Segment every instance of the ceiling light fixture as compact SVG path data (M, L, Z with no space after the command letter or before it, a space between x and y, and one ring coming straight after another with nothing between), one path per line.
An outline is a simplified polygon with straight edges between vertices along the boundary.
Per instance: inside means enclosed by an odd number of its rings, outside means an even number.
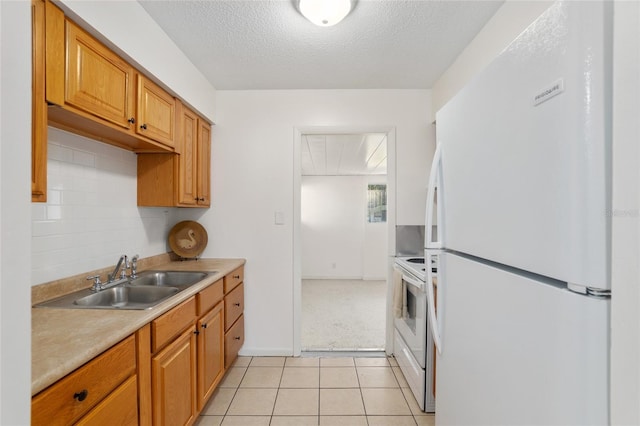
M314 24L325 27L332 26L338 23L348 15L352 8L352 0L299 0L298 6L301 14Z

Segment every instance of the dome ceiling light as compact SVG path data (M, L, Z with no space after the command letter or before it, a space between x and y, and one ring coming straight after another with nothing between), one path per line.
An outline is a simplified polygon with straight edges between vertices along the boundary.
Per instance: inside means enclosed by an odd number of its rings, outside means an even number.
M332 26L338 23L348 15L352 8L354 1L350 0L299 0L298 6L300 13L310 21L316 25L325 27Z

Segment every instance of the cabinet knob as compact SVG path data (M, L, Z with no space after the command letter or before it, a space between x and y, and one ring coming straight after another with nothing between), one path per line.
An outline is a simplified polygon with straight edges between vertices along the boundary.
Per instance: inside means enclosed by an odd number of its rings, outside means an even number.
M201 327L206 329L207 328L207 324L205 323L204 323L201 325L203 326Z
M75 393L73 397L78 401L84 401L88 395L88 391L85 389L82 390L82 391Z
M193 334L198 335L200 334L200 331L196 330L193 332Z
M233 338L236 340L240 340L242 338L239 336Z
M233 275L233 278L236 279L240 279L240 276L238 275Z
M127 120L130 124L135 124L135 118L133 117Z
M144 130L148 129L147 128L147 125L145 124L143 124L139 127Z
M234 306L239 307L240 307L240 303L234 303Z

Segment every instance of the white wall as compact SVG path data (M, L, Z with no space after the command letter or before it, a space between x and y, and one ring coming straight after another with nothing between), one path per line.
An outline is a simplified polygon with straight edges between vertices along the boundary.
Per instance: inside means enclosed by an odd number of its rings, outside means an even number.
M445 72L432 87L433 95L433 113L432 120L436 119L434 114L469 81L473 76L479 72L531 23L552 4L552 1L541 0L525 1L507 0L463 51L449 68Z
M58 4L75 22L82 21L90 26L81 25L103 41L107 43L125 58L136 64L136 68L146 72L160 83L179 96L201 114L215 122L215 89L159 26L136 1L124 1L96 0L92 1L60 0Z
M137 207L137 158L135 153L49 127L47 203L32 203L32 266L31 281L32 285L114 265L122 254L146 257L166 252L168 231L175 224L174 209Z
M373 180L367 176L302 176L301 201L302 279L386 279L385 261L387 256L387 223L368 223L366 216L366 194L368 182ZM374 180L378 183L386 183L386 177L378 177Z
M293 304L294 285L293 280L294 145L295 129L307 126L394 126L397 162L402 165L397 171L398 198L397 203L397 221L404 224L423 224L426 184L429 168L429 152L433 151L432 129L429 122L431 99L428 90L293 90L289 91L218 91L217 111L218 119L213 131L212 158L212 207L205 212L180 210L181 218L199 219L209 233L209 244L203 255L209 257L243 257L247 259L245 281L245 320L246 340L242 352L246 354L292 354L294 341ZM285 225L274 225L275 211L284 212Z
M611 424L616 425L640 425L640 172L640 150L638 144L640 137L640 124L637 119L640 113L640 3L621 1L614 4L614 86L613 161L612 242L612 308L611 319L612 333L611 356Z
M30 1L1 1L0 6L0 319L0 425L29 425L31 388L30 383L30 290L28 274L31 266L30 249L30 200L31 80L31 14Z

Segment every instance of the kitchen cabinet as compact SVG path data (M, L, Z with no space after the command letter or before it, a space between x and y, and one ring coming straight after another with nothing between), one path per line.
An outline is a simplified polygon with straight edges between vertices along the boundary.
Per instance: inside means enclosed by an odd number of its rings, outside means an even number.
M136 389L136 365L134 336L130 336L121 342L36 395L32 398L31 421L33 425L65 425L79 421L87 423L94 419L98 422L105 419L105 413L112 412L118 424L137 424L138 420L137 398L129 398Z
M138 154L138 206L144 206L210 207L210 183L211 129L209 123L181 103L177 101L177 119L178 138L176 146L178 153L173 155L157 154Z
M44 61L45 97L49 106L46 112L46 121L50 125L107 143L138 152L174 152L174 127L175 101L172 96L137 71L134 67L105 45L65 16L63 12L47 0L45 6L45 56Z
M225 305L225 340L224 344L225 354L225 369L231 366L244 342L244 318L243 314L244 306L244 287L243 285L244 271L242 265L224 277Z
M44 0L32 0L32 119L32 139L31 190L33 202L46 202L47 178L47 106L45 98L45 24L46 4Z
M32 424L94 424L151 425L188 425L194 423L198 415L204 408L235 358L244 340L243 308L244 304L244 269L236 263L220 279L199 289L197 293L178 303L167 311L151 318L131 335L32 397ZM219 264L209 264L203 270L220 270ZM121 310L113 315L124 314Z
M96 426L100 425L106 426L115 425L129 425L133 426L138 425L137 386L136 376L132 376L128 380L115 390L77 423L76 426Z
M223 286L222 280L220 280L197 295L199 314L202 314L197 323L197 353L198 371L197 375L198 389L198 411L203 409L225 372L224 363L224 317Z
M137 133L144 136L172 147L174 146L175 132L175 108L176 102L173 97L157 85L142 75L138 73L137 84L137 123L135 128Z
M208 122L199 118L198 125L197 158L195 163L197 166L197 192L196 196L198 206L209 207L211 202L210 185L211 155L211 128Z
M196 308L195 297L192 297L151 322L151 342L153 355L151 360L152 398L153 425L180 425L191 424L195 421L197 413L196 398L196 332L194 324L196 316Z
M193 327L190 327L152 359L153 425L181 425L192 424L196 418L196 338Z
M75 23L49 0L32 0L32 57L33 61L32 136L32 202L45 202L47 190L47 124L52 126L139 153L138 206L152 206L210 207L210 176L211 130L210 123L197 115L150 78L137 70L111 49Z
M133 67L72 22L67 20L65 25L66 31L65 37L67 57L67 62L65 66L65 94L64 103L128 130L135 121L134 110L133 84L135 84L135 71Z

